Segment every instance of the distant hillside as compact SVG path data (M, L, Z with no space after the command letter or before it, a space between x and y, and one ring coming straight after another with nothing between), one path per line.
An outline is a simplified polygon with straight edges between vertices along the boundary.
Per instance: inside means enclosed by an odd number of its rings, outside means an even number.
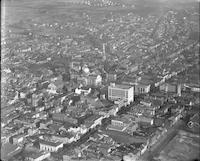
M177 10L179 11L174 10L170 10L160 17L161 18L157 21L156 26L153 31L151 36L152 36L155 38L161 38L165 36L170 37L174 37L172 38L179 37L189 35L190 35L191 39L197 39L197 36L194 35L194 33L198 33L199 31L199 25L198 20L197 18L195 22L194 20L196 17L192 14L183 10Z
M52 17L55 15L64 14L70 10L73 10L73 7L77 13L79 8L85 8L87 11L89 8L93 9L93 7L102 9L107 9L107 11L115 9L118 13L118 9L129 10L125 7L131 7L132 5L131 11L133 11L141 16L145 16L154 13L157 15L161 15L165 12L165 8L182 9L189 8L193 8L197 11L197 15L194 21L199 17L199 5L193 2L197 1L195 0L139 0L55 0L33 0L35 1L29 0L4 0L2 4L2 8L5 7L5 20L6 24L17 22L21 20L30 19L36 19ZM93 10L94 13L98 10Z

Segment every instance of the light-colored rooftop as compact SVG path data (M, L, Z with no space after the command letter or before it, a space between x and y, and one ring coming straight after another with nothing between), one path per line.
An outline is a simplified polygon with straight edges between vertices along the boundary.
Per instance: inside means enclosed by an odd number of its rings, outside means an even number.
M124 117L115 117L117 118L113 118L112 121L120 121L126 124L129 124L131 122L128 118Z
M41 144L55 147L60 145L61 144L63 143L59 142L54 142L40 139L39 142Z
M112 84L108 87L111 88L115 88L126 89L130 89L132 86L120 84Z
M122 126L117 126L110 124L110 126L109 124L107 128L110 130L121 131L125 128Z

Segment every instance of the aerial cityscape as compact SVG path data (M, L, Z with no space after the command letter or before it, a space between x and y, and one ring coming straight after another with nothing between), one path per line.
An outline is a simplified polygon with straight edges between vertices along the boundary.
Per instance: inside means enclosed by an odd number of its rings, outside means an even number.
M200 68L199 49L200 45L199 38L199 0L33 0L2 0L1 5L1 120L1 161L200 161Z

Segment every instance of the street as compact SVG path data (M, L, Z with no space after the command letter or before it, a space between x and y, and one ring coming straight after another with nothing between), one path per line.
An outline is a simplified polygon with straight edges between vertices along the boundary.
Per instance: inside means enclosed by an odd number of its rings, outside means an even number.
M157 142L151 147L144 152L139 158L139 160L145 161L149 161L153 159L153 157L160 153L165 146L175 137L178 132L178 128L179 130L180 128L184 124L182 120L180 120L176 122L164 135L165 136L161 136Z

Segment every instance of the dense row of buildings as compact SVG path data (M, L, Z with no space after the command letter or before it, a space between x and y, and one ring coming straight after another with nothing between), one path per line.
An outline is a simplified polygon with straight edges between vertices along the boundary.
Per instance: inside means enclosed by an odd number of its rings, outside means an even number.
M33 161L52 160L56 161L91 160L113 161L120 160L129 153L138 158L157 142L163 136L179 121L189 115L189 120L185 121L187 126L191 131L195 131L199 126L198 122L199 114L194 112L199 104L199 94L200 88L197 74L199 70L197 59L199 43L194 40L189 40L188 35L189 30L187 23L194 24L189 21L177 22L184 17L178 17L178 11L167 11L160 19L154 15L149 15L145 17L132 13L119 14L106 12L101 16L87 12L72 13L73 16L67 16L63 19L58 16L55 20L45 20L41 22L36 19L24 21L8 26L9 31L5 31L6 36L2 43L5 55L3 59L5 63L2 69L4 79L1 81L7 86L3 89L2 118L1 124L2 130L2 160L29 160ZM183 36L179 39L173 39L164 33L170 33L176 36L182 32ZM164 27L166 25L176 28L173 32ZM174 18L172 23L167 23L170 16ZM91 6L90 1L81 1ZM105 4L115 4L110 1L105 1ZM196 61L190 62L190 57ZM157 26L154 21L158 21ZM192 53L185 54L189 51Z

